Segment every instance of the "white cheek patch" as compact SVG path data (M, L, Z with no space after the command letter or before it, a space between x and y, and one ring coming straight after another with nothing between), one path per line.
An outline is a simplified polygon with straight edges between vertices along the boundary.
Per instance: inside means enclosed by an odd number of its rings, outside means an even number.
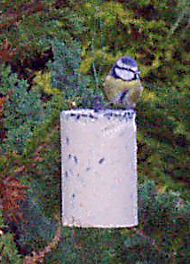
M138 68L136 67L130 67L131 70L135 72L139 71L138 70Z
M124 80L129 81L133 79L134 77L134 73L126 70L115 68L115 72L118 77Z

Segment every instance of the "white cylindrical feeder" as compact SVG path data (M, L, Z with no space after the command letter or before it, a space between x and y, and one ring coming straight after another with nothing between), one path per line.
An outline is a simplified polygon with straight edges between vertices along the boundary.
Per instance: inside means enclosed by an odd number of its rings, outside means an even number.
M111 228L127 227L131 227L138 224L137 213L137 154L135 112L132 110L103 110L97 111L86 109L74 109L76 110L62 111L61 116L62 170L62 217L64 226L93 227Z

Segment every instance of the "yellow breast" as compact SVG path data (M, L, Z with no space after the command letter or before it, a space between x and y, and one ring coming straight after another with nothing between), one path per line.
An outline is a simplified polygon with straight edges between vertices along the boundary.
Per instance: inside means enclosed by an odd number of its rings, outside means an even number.
M112 101L118 97L123 91L129 91L129 94L135 98L130 98L136 101L138 100L141 95L143 88L139 79L137 80L129 81L129 82L121 80L122 79L116 79L113 77L109 75L108 75L105 80L104 85L104 91L106 96L108 100Z

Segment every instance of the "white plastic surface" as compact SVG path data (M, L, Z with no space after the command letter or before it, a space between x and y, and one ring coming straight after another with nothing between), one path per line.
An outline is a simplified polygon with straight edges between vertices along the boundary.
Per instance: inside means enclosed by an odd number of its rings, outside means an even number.
M62 111L61 116L61 139L62 161L62 218L64 226L93 227L111 228L136 226L138 224L137 213L137 154L135 112L132 110L103 110L96 112L93 110L81 109L77 110Z

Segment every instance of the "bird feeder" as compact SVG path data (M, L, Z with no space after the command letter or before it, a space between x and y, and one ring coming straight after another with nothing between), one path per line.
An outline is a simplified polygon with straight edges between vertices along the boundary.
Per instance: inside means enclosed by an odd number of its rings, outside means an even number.
M62 163L62 216L63 226L110 228L131 227L138 224L137 213L137 152L136 135L135 110L104 110L96 111L88 109L76 109L61 112L61 141Z

